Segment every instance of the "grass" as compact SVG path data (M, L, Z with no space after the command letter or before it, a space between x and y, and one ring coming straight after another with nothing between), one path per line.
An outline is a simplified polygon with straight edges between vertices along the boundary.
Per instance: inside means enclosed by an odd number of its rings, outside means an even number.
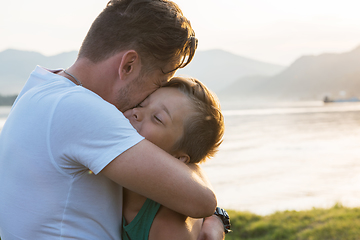
M340 204L336 204L335 206L329 209L320 209L316 208L306 211L289 211L279 212L266 216L260 216L252 213L246 212L228 211L231 219L231 229L234 231L226 236L225 240L312 240L360 240L360 208L349 208L345 207Z
M228 211L231 218L232 227L233 232L226 235L226 240L314 240L356 240L360 239L360 208L349 208L345 207L340 204L336 204L335 206L329 209L319 209L315 208L307 211L289 211L279 212L266 216L261 216L247 212Z

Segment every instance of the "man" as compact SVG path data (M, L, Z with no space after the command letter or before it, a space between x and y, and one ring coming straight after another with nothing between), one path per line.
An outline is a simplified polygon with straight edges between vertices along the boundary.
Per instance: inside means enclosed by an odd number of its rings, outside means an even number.
M212 191L202 176L201 169L190 169L139 135L120 111L124 112L139 103L148 95L169 79L179 67L183 67L192 59L196 46L196 40L189 22L174 3L164 0L115 0L110 2L93 23L81 47L77 61L69 69L52 71L37 67L31 75L16 101L0 135L0 235L2 239L120 239L122 186L154 200L167 207L185 215L193 217L211 216L216 206L216 199ZM209 217L204 223L204 235L209 234L216 238L224 238L221 230L222 226L216 217Z

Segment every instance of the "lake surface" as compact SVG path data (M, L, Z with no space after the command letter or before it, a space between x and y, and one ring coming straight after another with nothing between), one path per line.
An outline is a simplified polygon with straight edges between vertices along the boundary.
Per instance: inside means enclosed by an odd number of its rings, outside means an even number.
M11 109L11 107L9 106L0 106L0 132L2 128L10 111Z
M319 102L302 106L298 103L292 106L257 109L224 110L226 125L224 141L216 157L207 161L203 166L207 172L217 194L219 205L225 208L248 211L264 215L280 210L302 210L314 207L330 207L339 201L347 206L360 206L360 104L323 104Z
M224 141L217 155L202 165L207 173L218 197L218 205L224 208L246 211L264 215L280 210L302 210L314 207L330 207L339 201L347 206L360 206L360 104L351 103L329 104L324 105L319 102L300 102L253 108L245 107L240 108L236 102L223 104L226 127ZM4 122L11 107L0 107L0 130Z

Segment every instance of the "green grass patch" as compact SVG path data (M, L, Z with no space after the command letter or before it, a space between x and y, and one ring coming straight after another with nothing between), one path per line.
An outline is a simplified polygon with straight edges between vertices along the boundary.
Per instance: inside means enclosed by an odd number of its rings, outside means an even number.
M228 211L231 219L231 229L234 231L226 236L225 240L312 240L360 240L360 208L349 208L345 207L340 204L336 204L335 206L329 209L320 209L316 208L306 211L289 211L279 212L266 216L261 216L248 212Z
M279 212L266 216L261 216L247 212L228 211L231 218L232 228L233 232L226 235L226 240L283 240L356 240L360 239L360 208L350 208L344 207L337 203L335 206L329 209L320 209L316 208L306 211L289 211Z

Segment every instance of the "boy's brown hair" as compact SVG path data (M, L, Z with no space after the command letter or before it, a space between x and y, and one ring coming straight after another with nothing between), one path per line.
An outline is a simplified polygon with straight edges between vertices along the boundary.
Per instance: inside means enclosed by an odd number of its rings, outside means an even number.
M174 77L168 82L161 87L171 87L176 88L182 92L190 98L195 111L184 123L184 131L182 136L175 144L173 148L173 152L179 151L183 151L190 156L190 163L199 163L210 157L214 156L220 144L222 143L224 131L224 119L220 109L220 104L215 94L211 92L208 88L197 79L188 77Z
M79 52L79 58L85 57L95 63L99 62L108 58L123 50L129 49L133 49L138 52L142 62L143 67L148 71L157 68L163 69L169 63L173 63L177 65L172 71L186 66L193 58L197 45L197 40L189 22L183 15L182 11L174 2L167 0L111 0L95 20L89 30L83 42Z

